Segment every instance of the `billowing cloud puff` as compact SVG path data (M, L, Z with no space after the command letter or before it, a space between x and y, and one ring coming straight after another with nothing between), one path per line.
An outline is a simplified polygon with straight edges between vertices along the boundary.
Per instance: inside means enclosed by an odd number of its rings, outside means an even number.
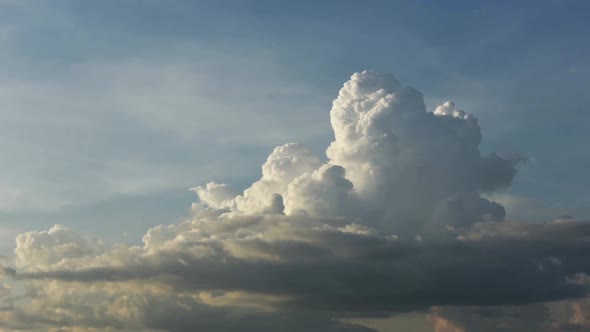
M197 187L193 189L198 195L201 203L194 206L195 210L210 208L221 211L227 210L235 213L248 215L273 214L284 214L284 197L289 184L296 178L302 175L310 173L317 169L321 164L320 159L314 155L306 148L296 143L292 143L276 147L262 167L262 178L238 196L232 195L228 185L222 184L210 183L205 187Z
M585 298L588 291L590 223L573 220L561 220L545 224L503 223L504 208L480 195L509 186L523 157L482 156L478 148L482 138L477 119L448 102L428 113L419 91L403 86L391 76L367 71L354 74L340 91L330 113L335 138L323 159L297 143L276 147L263 165L261 178L239 194L228 185L211 182L193 189L200 200L193 205L194 217L181 223L149 229L138 246L119 245L110 249L60 225L48 231L26 233L18 237L13 264L2 267L5 275L20 286L0 294L9 306L0 311L0 330L156 331L374 331L354 323L354 317L381 317L400 311L428 312L437 331L472 332L469 317L456 315L451 306L466 308L518 306L524 316L530 304ZM573 317L578 327L588 323L586 315L575 313L585 307L571 304L565 316ZM560 331L568 326L546 313L546 304L539 304L546 323ZM518 318L508 322L518 327ZM486 311L473 310L475 317Z
M219 186L202 188L197 191L202 202L213 209L226 208L236 214L256 215L266 211L279 212L273 204L279 204L281 196L287 215L305 213L311 216L338 216L360 218L381 229L413 234L421 233L430 224L441 225L465 226L481 221L502 221L505 215L503 207L480 196L480 194L509 186L516 172L515 166L522 158L502 158L497 155L481 156L478 148L482 135L476 118L456 108L453 102L444 103L433 112L426 111L421 93L412 88L401 86L393 76L380 74L372 71L365 71L353 75L340 91L330 113L335 139L327 150L327 162L321 165L319 159L299 145L289 144L276 148L263 166L263 178L231 201L224 195L223 205L208 198L219 191Z
M102 251L102 245L100 241L87 239L76 232L61 225L56 225L47 231L35 232L28 232L20 235L16 238L15 261L15 265L21 268L40 267L57 264L65 264L69 260L95 256Z

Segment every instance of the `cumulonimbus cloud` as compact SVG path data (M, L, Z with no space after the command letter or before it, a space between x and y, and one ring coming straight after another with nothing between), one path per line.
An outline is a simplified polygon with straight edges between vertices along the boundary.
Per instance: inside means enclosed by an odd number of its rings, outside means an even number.
M400 83L390 75L367 71L354 74L339 92L330 113L335 138L323 159L301 145L292 143L275 148L262 167L262 177L240 194L226 184L210 183L193 189L200 199L193 205L194 217L179 224L151 228L143 238L143 245L106 248L102 243L85 238L60 225L48 231L24 233L18 237L13 267L4 267L5 274L28 290L24 296L10 292L3 295L10 306L0 313L0 325L10 329L56 329L75 326L81 329L182 331L199 329L221 331L370 331L367 327L342 322L339 318L382 315L409 310L425 311L436 306L491 306L520 305L585 297L588 287L590 236L590 223L566 219L545 224L520 224L504 221L504 207L480 195L509 186L523 158L481 154L478 147L482 138L477 120L448 101L431 112L426 111L421 93ZM443 323L453 313L443 308L433 313L433 320L459 329L460 325Z

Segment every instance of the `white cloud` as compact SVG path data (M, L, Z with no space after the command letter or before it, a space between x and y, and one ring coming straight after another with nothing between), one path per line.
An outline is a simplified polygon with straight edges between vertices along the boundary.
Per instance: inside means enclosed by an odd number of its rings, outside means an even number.
M100 241L88 239L73 231L61 225L56 225L47 231L36 232L34 231L18 235L16 239L16 247L14 251L15 257L15 263L17 267L25 269L34 268L45 268L52 265L59 266L63 263L67 263L67 260L88 257L94 257L103 251L102 245Z
M335 139L327 150L327 162L319 167L319 159L298 145L287 145L276 148L263 167L263 177L235 199L233 205L225 196L223 208L239 214L259 214L269 206L272 194L279 194L283 199L286 214L291 215L303 213L315 216L342 216L362 218L380 228L405 233L421 232L429 224L464 226L483 220L503 221L505 213L503 207L484 198L480 194L509 186L516 172L515 166L523 159L517 158L502 158L494 154L481 157L478 147L481 141L481 134L477 119L447 102L431 113L426 111L421 93L414 89L402 86L393 76L365 71L353 75L340 91L330 113ZM202 203L207 203L206 187L199 190Z

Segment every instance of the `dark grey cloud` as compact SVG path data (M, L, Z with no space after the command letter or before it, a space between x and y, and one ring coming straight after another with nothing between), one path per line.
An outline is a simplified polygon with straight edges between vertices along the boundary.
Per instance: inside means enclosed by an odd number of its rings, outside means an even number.
M234 225L241 223L236 219L225 222L232 223L232 233L218 233L225 240L213 241L198 239L186 240L173 247L139 255L124 266L103 266L66 269L59 268L41 272L21 272L16 277L22 279L50 279L81 282L147 280L170 283L175 288L189 290L242 291L290 297L284 307L339 311L387 311L425 309L432 306L451 305L514 305L581 297L586 296L587 285L571 281L578 274L590 273L590 264L587 253L590 248L590 222L565 221L536 225L498 224L479 224L459 238L425 238L421 240L395 240L381 234L357 234L331 229L310 230L286 228L273 230L271 223L297 224L300 220L284 217L259 219L257 226L264 227L269 231L284 232L283 239L238 238L234 236L247 230ZM292 233L306 234L304 238L296 239ZM256 227L248 220L244 226L250 228ZM202 257L190 253L208 252ZM207 228L199 227L201 233Z

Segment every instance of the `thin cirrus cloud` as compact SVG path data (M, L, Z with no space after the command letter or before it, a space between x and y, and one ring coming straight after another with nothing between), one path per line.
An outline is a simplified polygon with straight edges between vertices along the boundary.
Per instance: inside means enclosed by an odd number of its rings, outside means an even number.
M477 119L448 102L428 113L419 90L401 85L393 76L370 71L356 73L344 84L329 113L335 138L322 158L298 143L276 147L262 167L262 177L241 193L224 184L212 182L193 188L200 200L193 205L193 217L181 223L148 229L140 246L118 245L110 248L98 240L87 238L59 224L46 231L31 231L18 236L14 255L3 266L6 286L1 296L9 305L0 312L1 326L6 330L50 330L173 331L201 330L220 331L376 331L357 317L380 319L393 313L426 312L436 331L472 331L472 318L511 314L506 319L490 320L482 327L490 331L516 331L532 312L538 312L538 331L562 331L589 328L584 312L590 269L586 253L590 247L590 223L569 218L534 225L505 222L505 207L487 198L491 193L509 186L524 158L518 155L504 156L480 153L481 131Z

